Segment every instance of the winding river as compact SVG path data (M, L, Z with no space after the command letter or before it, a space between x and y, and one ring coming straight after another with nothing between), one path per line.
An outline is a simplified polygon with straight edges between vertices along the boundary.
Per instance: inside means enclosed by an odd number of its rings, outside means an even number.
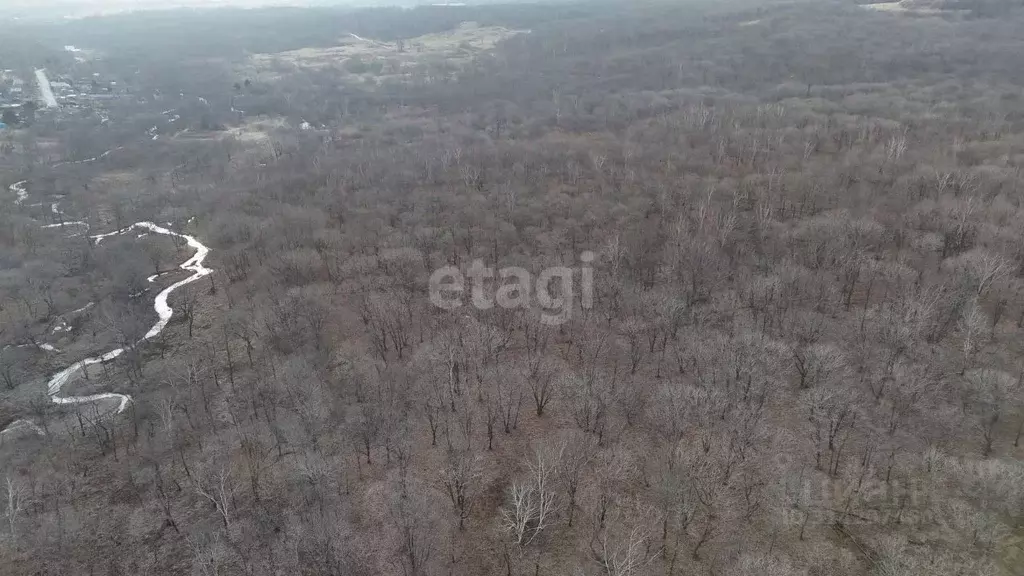
M167 287L156 296L153 305L159 319L152 327L132 348L158 336L167 326L174 313L167 301L173 292L212 273L204 264L209 252L208 248L192 236L180 234L151 222L138 222L123 229L109 233L90 236L96 245L106 238L123 234L135 229L142 229L150 233L178 237L184 240L195 252L193 256L180 265L180 269L191 272L188 277ZM116 393L104 393L82 396L62 396L61 391L66 385L92 365L109 362L121 356L127 349L119 348L74 363L52 377L47 384L47 393L54 404L80 404L114 400L118 403L115 413L122 413L131 401L130 396ZM38 434L43 434L42 428L27 420L17 420L1 431L0 435L19 429L27 428ZM23 181L11 185L10 190L17 195L16 203L21 204L28 195ZM43 228L52 228L68 226L84 226L88 231L88 224L84 222L66 222L61 224L48 225ZM61 214L58 205L54 204L52 208L54 213ZM150 281L156 280L151 276Z

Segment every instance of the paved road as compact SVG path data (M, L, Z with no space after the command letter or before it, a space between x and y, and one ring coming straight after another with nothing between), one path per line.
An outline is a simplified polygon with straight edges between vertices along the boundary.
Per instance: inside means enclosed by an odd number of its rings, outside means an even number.
M59 106L51 88L49 80L46 75L45 69L36 69L35 72L36 79L39 86L40 93L47 107L51 108L55 108Z

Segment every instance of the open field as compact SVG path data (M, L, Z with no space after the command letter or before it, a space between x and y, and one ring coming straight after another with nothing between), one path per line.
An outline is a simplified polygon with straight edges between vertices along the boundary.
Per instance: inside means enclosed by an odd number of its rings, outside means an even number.
M355 81L369 79L379 81L406 77L412 69L431 64L441 64L456 68L465 65L475 56L493 49L501 41L529 31L490 26L480 26L468 22L451 31L421 36L398 42L385 42L364 38L351 34L341 37L337 46L329 48L309 48L274 54L257 54L252 57L249 64L256 72L291 67L321 69L331 68Z
M37 69L35 72L35 76L41 99L46 107L51 108L55 108L59 106L51 88L50 83L45 70L41 69Z

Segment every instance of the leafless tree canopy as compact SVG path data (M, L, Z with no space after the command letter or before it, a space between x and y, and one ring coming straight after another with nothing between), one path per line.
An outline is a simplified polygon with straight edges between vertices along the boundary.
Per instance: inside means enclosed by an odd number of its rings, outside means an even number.
M395 575L407 576L994 575L1024 573L1024 177L1024 5L1016 0L729 2L602 2L416 7L166 11L53 23L4 20L0 56L0 279L0 574ZM202 242L212 274L170 292L171 321L149 340L159 295L189 276L180 266L197 253L187 238L129 226L144 221ZM432 274L443 269L464 275L460 304L451 311L431 303ZM75 363L115 348L124 352L76 371L58 387L82 402L57 404L47 383ZM46 72L61 101L53 108L37 101L36 69ZM495 273L473 284L479 261ZM123 410L104 393L130 397Z

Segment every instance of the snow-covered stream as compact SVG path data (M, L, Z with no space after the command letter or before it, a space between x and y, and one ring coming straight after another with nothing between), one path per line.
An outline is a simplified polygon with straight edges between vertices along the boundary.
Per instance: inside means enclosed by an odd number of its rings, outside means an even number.
M185 240L190 247L196 251L192 257L180 265L180 269L192 272L190 276L166 288L155 297L154 306L158 316L158 320L142 339L133 346L137 346L159 335L168 324L173 314L173 310L168 304L169 295L179 288L209 275L213 271L203 265L210 250L192 236L180 234L150 222L138 222L120 231L92 236L97 245L104 239L113 236L123 234L135 228L143 228L153 233L179 237ZM62 388L76 375L92 365L108 362L117 358L125 352L125 348L118 348L102 355L86 359L73 364L50 379L48 383L48 393L55 404L76 404L107 400L115 400L119 402L117 413L122 412L130 401L130 396L113 393L107 393L84 396L76 396L62 397L58 396Z
M78 165L91 163L107 157L110 154L115 151L121 150L125 147L121 146L107 151L97 156L81 160L59 162L53 165L54 168L67 165Z
M169 229L150 222L139 222L118 231L89 237L97 244L109 237L124 234L134 229L142 229L150 233L178 237L184 239L190 248L195 250L194 255L178 267L191 273L188 277L167 287L157 295L154 301L154 307L159 319L140 341L136 342L133 347L137 346L159 335L168 324L173 314L173 310L168 303L169 296L176 290L208 275L213 271L203 265L210 250L194 237L177 233ZM83 373L89 366L109 362L119 357L125 352L125 348L118 348L98 356L87 358L72 364L52 377L47 384L47 391L51 401L57 404L80 404L112 400L118 403L116 413L121 413L132 399L127 395L114 393L104 393L82 396L60 396L62 389L77 376ZM33 423L26 420L18 420L0 432L0 435L19 429L27 428L41 434L41 429ZM18 203L24 200L26 193L24 187L25 182L20 182L10 187L18 194ZM48 225L43 228L52 228L68 226L85 226L88 231L88 224L81 222L64 222L66 223ZM50 345L43 345L39 347L56 352L60 352ZM61 214L58 205L54 203L53 208L54 213ZM81 312L93 305L91 303L73 313Z
M71 221L69 222L64 222L46 225L42 226L43 229L48 229L70 227L84 227L84 231L88 232L90 228L89 224L83 221ZM69 235L68 238L73 238L81 236L83 233L74 233Z

